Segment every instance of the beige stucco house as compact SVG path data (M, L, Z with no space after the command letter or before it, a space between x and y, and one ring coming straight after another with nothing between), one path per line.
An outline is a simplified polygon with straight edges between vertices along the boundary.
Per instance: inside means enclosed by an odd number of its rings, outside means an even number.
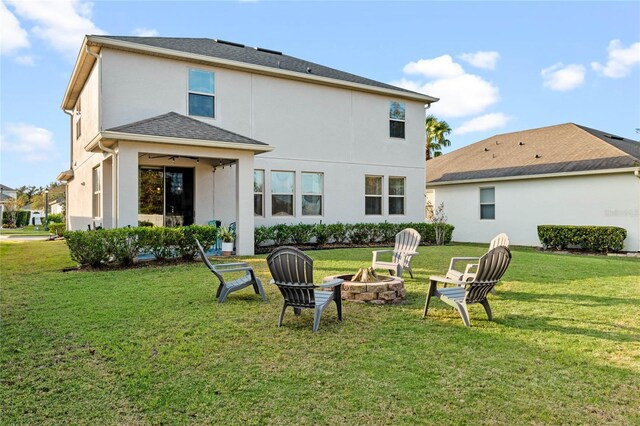
M428 161L427 166L427 197L435 206L444 203L449 222L455 226L454 240L464 242L488 242L498 233L507 232L512 244L539 246L537 225L605 225L626 228L627 234L624 250L640 251L640 143L605 132L570 123L547 127L497 135Z
M254 226L282 223L417 221L424 220L424 107L437 99L282 54L269 49L255 48L221 40L184 38L87 36L82 45L61 106L69 116L71 129L70 168L57 178L67 182L67 224L70 229L84 229L88 226L121 227L147 222L163 226L201 224L214 220L237 224L237 253L252 254Z

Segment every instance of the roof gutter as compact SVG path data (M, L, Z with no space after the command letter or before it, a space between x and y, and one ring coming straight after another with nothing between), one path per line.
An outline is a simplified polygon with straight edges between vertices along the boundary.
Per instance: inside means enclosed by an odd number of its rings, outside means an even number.
M259 145L220 141L212 141L197 139L179 138L150 135L133 134L121 132L105 131L101 132L83 148L87 151L92 151L98 148L103 149L104 143L108 141L123 141L146 142L177 145L198 146L212 148L232 149L248 151L254 151L256 154L273 151L274 147L267 145Z
M304 74L297 72L241 62L203 55L139 44L96 36L87 36L86 41L89 46L105 46L118 49L141 52L164 57L175 58L203 63L228 68L243 70L259 74L275 76L302 81L310 81L320 84L345 88L397 97L423 102L430 104L439 100L438 98L418 93L390 89L323 77L311 74Z
M469 184L489 182L510 181L519 180L538 179L549 178L568 177L589 175L610 174L634 172L635 176L640 178L640 168L636 167L627 167L627 168L592 170L573 172L565 172L529 175L488 178L470 179L466 180L440 181L427 182L426 186L428 187L452 185Z

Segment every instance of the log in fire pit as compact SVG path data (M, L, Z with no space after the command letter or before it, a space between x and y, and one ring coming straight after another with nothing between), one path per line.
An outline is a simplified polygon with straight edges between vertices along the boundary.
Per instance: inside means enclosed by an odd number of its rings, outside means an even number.
M405 299L406 293L404 286L404 280L398 277L378 275L372 267L367 268L362 268L355 274L349 274L326 277L323 281L329 281L337 278L345 280L342 286L342 299L358 303L382 304L399 303Z

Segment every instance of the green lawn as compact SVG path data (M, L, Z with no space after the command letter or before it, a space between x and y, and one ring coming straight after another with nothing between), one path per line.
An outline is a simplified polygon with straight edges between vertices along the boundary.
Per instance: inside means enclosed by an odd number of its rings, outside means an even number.
M640 424L640 263L637 259L545 254L524 248L513 249L513 262L491 300L495 322L488 322L481 306L470 307L472 329L465 328L456 311L434 299L427 319L421 318L429 274L445 272L449 257L481 255L483 246L422 247L414 261L415 279L407 278L408 301L404 304L384 307L344 303L344 321L339 323L333 307L324 312L319 333L312 333L312 312L306 311L298 318L288 311L282 328L275 327L282 299L270 281L263 255L248 259L263 280L269 301L265 305L249 290L232 294L224 305L215 303L213 275L200 263L99 272L60 272L73 265L63 242L0 243L1 268L0 423L5 424L415 424ZM316 279L365 266L371 261L370 249L309 252L316 261Z
M0 235L8 235L31 236L48 236L50 232L48 231L44 231L44 226L38 226L39 230L35 230L35 226L31 225L23 228L0 228Z

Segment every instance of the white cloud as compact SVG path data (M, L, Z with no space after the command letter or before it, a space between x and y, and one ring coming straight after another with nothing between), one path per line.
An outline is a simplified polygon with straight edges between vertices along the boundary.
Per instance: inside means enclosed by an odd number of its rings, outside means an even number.
M33 21L34 25L31 30L33 34L47 42L56 50L72 57L78 52L85 34L104 34L105 32L94 24L91 19L92 3L81 0L5 0L14 7L16 13L20 18Z
M29 66L34 66L35 64L35 59L33 56L27 55L23 55L15 57L15 61L20 64L22 65Z
M55 151L53 132L30 124L20 123L15 124L7 124L5 129L0 138L0 150L7 152L15 152L22 155L22 160L32 163L43 162L51 158L51 153Z
M460 58L473 66L484 69L493 70L495 69L497 60L499 59L499 53L495 51L480 51L473 53L464 53L460 55Z
M493 113L489 114L486 114L465 122L451 132L456 135L461 135L474 132L483 131L504 127L511 118L503 113Z
M5 54L15 53L18 50L29 47L28 32L21 27L20 23L13 13L7 8L3 1L0 1L0 22L2 23L0 31L0 53Z
M132 33L134 36L147 37L155 37L159 35L159 34L158 30L154 29L150 29L145 27L138 27L133 30Z
M572 90L582 85L585 79L585 68L583 65L575 64L564 65L563 63L557 63L542 70L541 75L544 81L542 85L556 91L567 91Z
M403 70L405 74L420 74L429 78L445 78L458 76L464 74L464 70L459 64L455 63L450 55L444 55L431 59L421 59L416 62L411 62L406 65Z
M609 42L608 50L608 60L605 66L597 62L592 62L591 65L592 69L610 78L621 78L626 76L630 73L633 66L640 64L640 42L636 42L627 48L623 47L620 40L616 39Z

